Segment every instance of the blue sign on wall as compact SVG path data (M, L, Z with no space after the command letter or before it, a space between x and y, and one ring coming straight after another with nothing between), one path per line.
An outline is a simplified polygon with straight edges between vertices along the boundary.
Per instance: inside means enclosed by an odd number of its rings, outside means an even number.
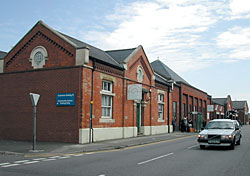
M56 94L56 105L59 106L75 106L75 93L58 93L60 94Z

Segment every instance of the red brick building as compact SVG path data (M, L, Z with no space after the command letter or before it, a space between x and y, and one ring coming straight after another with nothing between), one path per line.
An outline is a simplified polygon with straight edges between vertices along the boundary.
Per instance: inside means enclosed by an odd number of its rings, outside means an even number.
M239 120L242 124L247 125L245 124L249 124L249 117L248 113L249 109L248 106L247 101L232 101L233 108L236 112L236 116L237 120Z
M231 96L229 95L225 98L212 98L212 103L214 107L214 111L212 117L212 119L223 119L227 118L234 119L236 118L236 113L233 107L232 100L231 101Z
M2 74L0 72L0 88L1 92L0 105L0 139L28 140L32 140L33 114L29 93L35 93L40 94L37 110L37 141L54 141L80 143L86 143L90 141L96 141L120 138L125 138L134 137L140 134L148 135L172 132L172 101L171 84L166 81L156 77L144 51L141 45L133 49L110 51L104 51L56 31L40 21L16 44L16 45L7 55L4 59ZM67 104L62 105L57 99L62 93L65 97L67 93L73 96L73 104ZM129 100L135 98L138 100Z
M189 121L192 119L193 127L194 128L198 130L200 129L203 121L207 121L207 111L207 107L211 102L211 97L209 100L209 95L205 92L198 89L191 85L172 70L159 60L157 60L151 63L156 75L160 75L162 77L173 83L172 93L173 95L172 101L173 117L176 121L176 125L177 130L179 128L181 124L181 120L185 118Z
M150 64L142 46L129 49L105 51L90 45L54 30L40 20L7 54L0 64L0 88L1 92L0 103L0 139L27 140L32 140L33 120L33 110L29 93L35 93L40 94L37 110L37 141L43 141L85 143L111 139L135 137L139 135L149 135L173 132L173 118L176 122L176 129L179 129L180 121L185 117L193 120L195 126L203 120L207 120L207 107L211 102L211 97L204 92L192 86L161 62L157 60Z

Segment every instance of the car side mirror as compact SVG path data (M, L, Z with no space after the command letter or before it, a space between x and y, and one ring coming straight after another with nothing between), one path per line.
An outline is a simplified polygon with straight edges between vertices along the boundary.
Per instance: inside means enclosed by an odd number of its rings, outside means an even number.
M236 126L235 130L239 130L241 128L237 127Z
M204 127L201 127L201 130L204 130Z

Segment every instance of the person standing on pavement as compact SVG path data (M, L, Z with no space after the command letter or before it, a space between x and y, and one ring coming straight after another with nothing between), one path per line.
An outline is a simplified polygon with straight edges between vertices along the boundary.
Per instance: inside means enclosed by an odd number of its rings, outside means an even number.
M186 117L184 117L184 124L185 128L184 126L184 131L186 131L187 133L188 129L188 122Z
M181 120L181 132L185 132L186 130L186 125L185 118Z
M193 122L191 116L188 122L189 130L189 132L191 132L191 128L193 128Z

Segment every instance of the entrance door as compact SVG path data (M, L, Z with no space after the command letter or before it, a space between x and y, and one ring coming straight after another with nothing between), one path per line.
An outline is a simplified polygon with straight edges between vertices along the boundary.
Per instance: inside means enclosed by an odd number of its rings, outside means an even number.
M136 110L136 119L137 133L140 134L141 130L141 104L139 103L137 103Z
M202 117L203 119L202 114L199 113L198 115L197 124L197 131L200 131L202 126Z

